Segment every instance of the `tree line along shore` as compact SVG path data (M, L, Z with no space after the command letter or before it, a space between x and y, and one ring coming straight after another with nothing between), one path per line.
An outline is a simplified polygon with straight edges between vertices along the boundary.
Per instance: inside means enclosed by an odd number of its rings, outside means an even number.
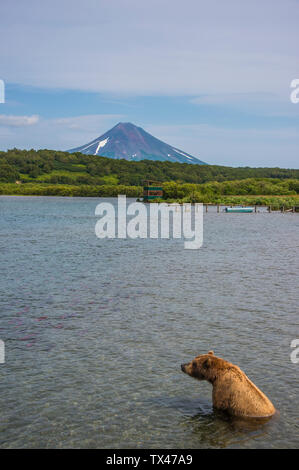
M90 156L79 153L74 154L49 150L25 150L13 149L6 152L0 152L0 195L28 195L90 197L115 197L119 194L124 194L128 197L142 198L143 190L143 181L147 179L156 180L163 183L164 200L168 202L199 202L217 204L271 205L278 208L282 205L289 208L299 204L299 169L230 167L211 165L199 165L145 160L133 162L122 159L117 160L96 156Z

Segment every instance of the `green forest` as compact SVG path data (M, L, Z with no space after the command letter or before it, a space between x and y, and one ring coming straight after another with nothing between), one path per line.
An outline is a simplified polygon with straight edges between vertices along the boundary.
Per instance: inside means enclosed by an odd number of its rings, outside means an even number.
M209 165L199 165L145 160L138 162L133 162L122 159L116 160L104 157L49 150L26 150L12 149L5 152L0 152L0 194L77 196L110 197L125 193L128 197L141 198L143 181L147 179L157 180L163 183L164 200L169 201L237 204L283 204L287 206L299 204L299 169L232 167Z

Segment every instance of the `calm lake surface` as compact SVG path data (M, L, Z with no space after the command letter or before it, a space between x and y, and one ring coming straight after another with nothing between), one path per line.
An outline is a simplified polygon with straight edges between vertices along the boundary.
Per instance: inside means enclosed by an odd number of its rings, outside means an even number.
M0 257L1 262L0 335L6 346L6 364L0 364L0 447L155 448L266 448L299 447L299 365L290 361L290 342L298 337L299 214L279 213L236 214L216 213L215 208L204 215L204 246L198 250L186 250L182 240L100 240L95 235L95 207L103 199L46 197L0 197ZM266 423L238 423L212 411L212 385L194 380L181 372L180 364L212 349L220 356L240 366L254 383L268 395L281 414Z

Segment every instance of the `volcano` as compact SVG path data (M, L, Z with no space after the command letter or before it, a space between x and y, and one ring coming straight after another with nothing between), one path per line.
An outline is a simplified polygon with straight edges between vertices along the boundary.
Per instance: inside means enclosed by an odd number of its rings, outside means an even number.
M88 143L79 147L68 150L69 153L80 152L89 155L97 155L115 159L124 159L132 161L139 161L144 159L158 161L167 161L183 163L204 164L205 163L191 155L163 142L150 134L140 127L138 127L131 123L120 123L99 137Z

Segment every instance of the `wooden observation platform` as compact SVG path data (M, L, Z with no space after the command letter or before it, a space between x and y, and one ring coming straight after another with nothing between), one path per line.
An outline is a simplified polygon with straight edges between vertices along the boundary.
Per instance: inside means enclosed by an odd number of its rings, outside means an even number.
M144 202L148 202L151 200L155 199L159 199L163 197L163 189L162 184L163 183L152 180L146 180L142 183L144 184L143 193L143 200Z

